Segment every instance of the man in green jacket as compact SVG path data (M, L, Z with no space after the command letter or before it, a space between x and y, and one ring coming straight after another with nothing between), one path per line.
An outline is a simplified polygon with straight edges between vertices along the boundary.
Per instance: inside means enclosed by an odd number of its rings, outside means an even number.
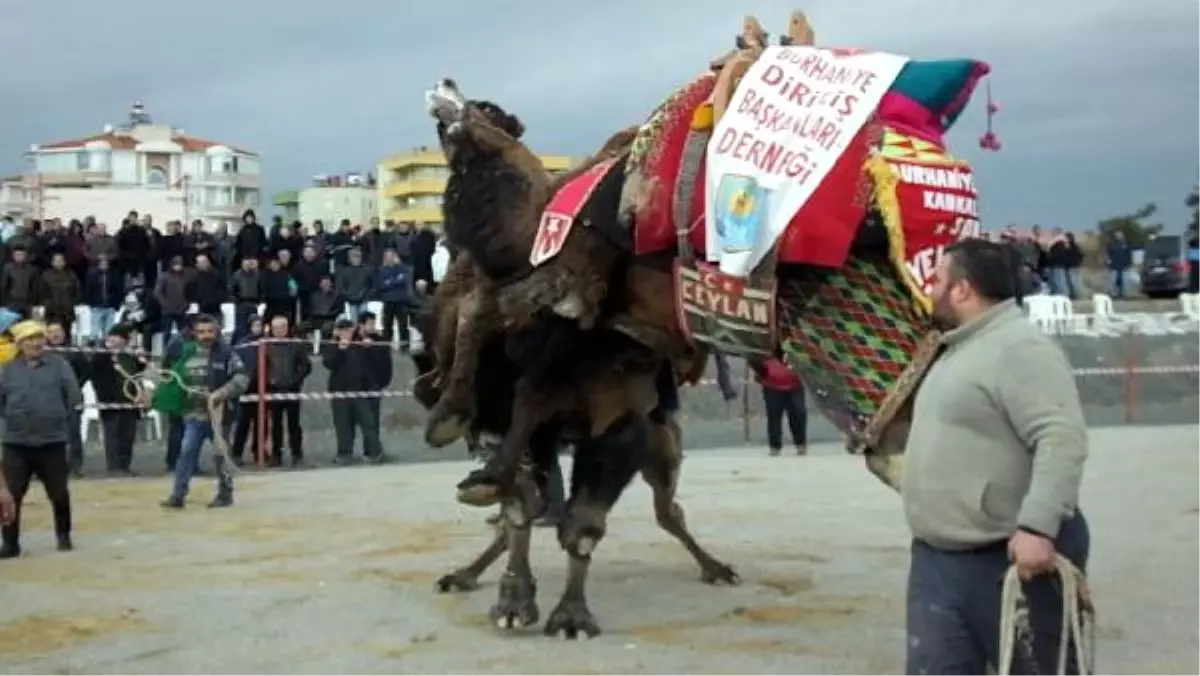
M1083 570L1091 544L1087 524L1077 505L1087 448L1087 431L1070 365L1059 346L1029 324L1018 304L1019 259L1008 245L971 238L947 248L934 291L935 317L945 332L942 351L916 394L902 487L906 518L913 535L907 611L907 672L911 674L977 674L998 666L1002 579L1010 564L1015 564L1024 582L1033 633L1033 654L1012 667L1014 673L1056 673L1063 597L1051 570L1059 552Z
M181 453L176 462L172 490L162 506L169 509L183 509L197 463L197 459L205 441L217 442L215 436L225 433L218 427L214 427L211 411L223 409L226 402L243 394L250 383L244 365L234 350L220 340L219 327L215 319L206 315L195 317L192 326L192 338L182 345L180 357L169 366L175 375L173 380L159 385L155 392L155 408L175 410L167 411L183 418ZM216 508L232 506L233 502L232 468L226 466L226 454L215 454L214 465L218 479L218 492L207 506Z

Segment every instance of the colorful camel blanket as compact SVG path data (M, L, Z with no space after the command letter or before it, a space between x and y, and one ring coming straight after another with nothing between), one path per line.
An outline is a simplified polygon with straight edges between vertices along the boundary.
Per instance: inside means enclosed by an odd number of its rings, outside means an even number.
M848 201L845 196L859 194L863 166L877 138L871 138L868 122L909 58L887 53L791 46L767 48L742 78L724 114L714 128L706 153L706 254L710 262L718 263L722 272L744 278L774 246L793 221L818 223L803 216L806 209L816 217L847 208L864 209L867 196Z

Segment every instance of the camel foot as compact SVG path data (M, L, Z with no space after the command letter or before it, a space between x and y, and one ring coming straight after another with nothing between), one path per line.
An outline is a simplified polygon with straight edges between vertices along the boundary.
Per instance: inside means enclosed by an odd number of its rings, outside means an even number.
M489 617L499 630L517 630L534 625L538 622L540 615L536 603L536 584L532 578L523 577L507 571L500 581L497 603L489 610Z
M439 593L462 592L469 592L478 589L480 585L477 577L464 570L457 570L453 572L443 576L436 582L435 588Z
M721 586L720 585L734 586L738 585L742 582L742 578L736 572L733 567L716 560L703 564L701 579L704 583Z
M428 445L435 448L440 448L451 444L463 437L468 432L470 415L460 412L435 410L431 415L425 431L425 440Z
M458 502L466 505L482 507L490 506L499 502L499 487L497 477L488 467L484 466L471 472L461 481L456 486Z
M581 599L567 600L563 599L552 612L545 625L544 632L548 636L557 636L564 639L573 640L580 638L594 638L600 634L601 630L594 616L588 608L585 600Z

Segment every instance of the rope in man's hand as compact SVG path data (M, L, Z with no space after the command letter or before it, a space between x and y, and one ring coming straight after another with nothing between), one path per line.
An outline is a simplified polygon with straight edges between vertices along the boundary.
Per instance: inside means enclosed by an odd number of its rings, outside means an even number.
M1055 558L1053 574L1060 578L1063 603L1058 660L1056 674L1067 675L1070 649L1074 645L1078 673L1083 675L1094 673L1094 609L1084 573L1059 553ZM1013 672L1013 663L1020 648L1021 657L1030 668L1036 665L1033 649L1033 633L1028 602L1023 591L1017 565L1012 565L1008 570L1003 581L1001 605L1000 647L998 675L1005 676Z
M151 395L154 389L169 381L174 382L189 396L205 396L213 432L212 441L214 456L222 459L220 472L223 478L232 479L237 467L231 460L228 444L222 431L225 411L225 399L215 392L211 393L205 389L189 387L173 370L147 366L138 374L131 374L114 361L114 367L119 376L123 378L122 393L142 409L148 409L151 404Z

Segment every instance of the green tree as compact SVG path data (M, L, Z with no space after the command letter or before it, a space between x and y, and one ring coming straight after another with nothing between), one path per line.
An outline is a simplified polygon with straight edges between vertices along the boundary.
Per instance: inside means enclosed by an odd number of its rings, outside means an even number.
M1163 231L1164 224L1148 221L1157 211L1157 205L1150 203L1129 214L1112 217L1102 220L1098 224L1098 233L1106 240L1113 237L1117 233L1121 233L1128 244L1135 248L1143 246L1146 241Z
M1200 184L1193 187L1186 199L1185 203L1190 211L1190 219L1188 227L1188 232L1194 236L1200 228Z

